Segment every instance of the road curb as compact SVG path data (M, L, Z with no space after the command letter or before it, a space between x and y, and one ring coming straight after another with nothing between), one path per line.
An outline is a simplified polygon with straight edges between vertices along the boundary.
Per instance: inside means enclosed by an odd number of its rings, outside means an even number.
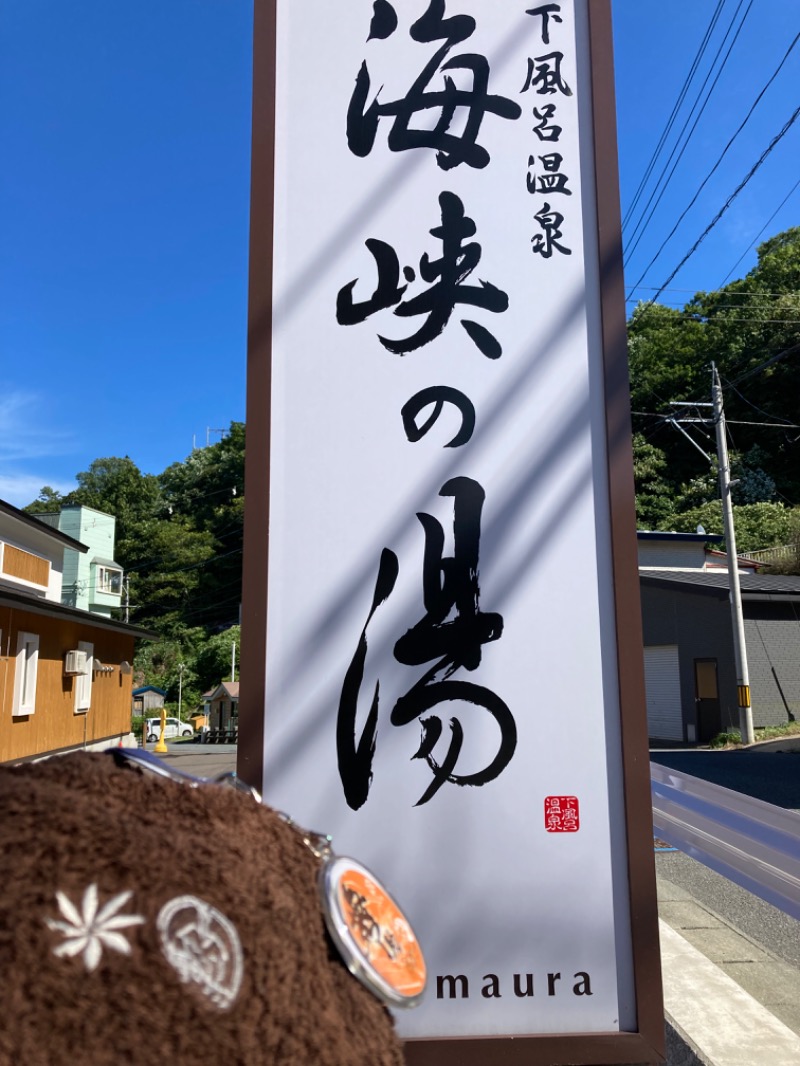
M800 1061L800 1038L664 921L659 920L666 1020L684 1045L670 1047L669 1066L693 1066L697 1062L707 1066L756 1066L763 1063L772 1066L796 1066Z

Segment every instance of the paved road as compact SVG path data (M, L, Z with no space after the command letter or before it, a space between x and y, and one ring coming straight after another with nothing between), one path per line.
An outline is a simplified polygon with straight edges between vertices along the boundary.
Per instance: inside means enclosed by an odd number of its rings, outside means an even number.
M212 745L182 741L178 742L167 741L168 754L159 757L175 769L185 773L200 777L212 778L222 773L236 770L236 762L237 746L232 744ZM146 750L153 752L155 744L146 744Z
M781 807L796 810L800 809L800 753L784 753L732 750L709 751L705 750L650 751L652 761Z
M691 896L773 954L800 970L800 922L743 889L704 865L679 852L656 854L657 875L689 892Z

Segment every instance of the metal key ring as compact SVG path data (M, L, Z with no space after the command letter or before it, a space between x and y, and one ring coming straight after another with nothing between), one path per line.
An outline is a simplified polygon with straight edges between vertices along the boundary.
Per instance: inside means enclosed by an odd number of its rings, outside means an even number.
M388 1005L396 1007L413 1007L421 1000L427 981L425 960L413 929L397 903L371 871L356 860L334 855L331 836L302 828L286 813L276 811L279 817L294 830L319 862L317 881L319 898L326 927L346 966L371 992ZM137 766L146 773L194 788L215 784L245 792L258 803L264 802L259 792L247 784L233 771L224 772L213 778L202 778L174 769L153 754L143 750L118 748L108 750L119 762Z
M212 778L205 778L188 774L173 768L151 753L141 749L116 748L109 751L118 759L138 766L147 773L195 788L209 784L218 784L236 789L249 795L258 803L262 803L262 798L258 790L244 782L235 771L225 771Z

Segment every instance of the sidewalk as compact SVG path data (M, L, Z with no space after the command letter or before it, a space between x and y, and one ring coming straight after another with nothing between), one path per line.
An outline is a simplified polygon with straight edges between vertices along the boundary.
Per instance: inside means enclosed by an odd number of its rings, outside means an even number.
M659 877L658 882L659 915L663 921L732 979L738 985L800 1038L800 972L782 960L776 958L694 899L685 889ZM795 1061L800 1064L800 1055Z
M658 890L665 1011L668 1024L668 1066L798 1066L800 1062L800 972L765 951L696 900L686 890L658 876Z

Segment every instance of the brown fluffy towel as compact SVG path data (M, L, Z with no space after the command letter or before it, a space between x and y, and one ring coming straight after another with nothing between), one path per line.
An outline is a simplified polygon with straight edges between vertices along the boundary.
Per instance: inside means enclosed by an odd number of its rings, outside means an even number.
M82 753L15 767L0 767L0 843L3 860L0 887L0 978L4 995L0 1019L0 1065L5 1066L117 1066L121 1064L215 1066L400 1066L402 1058L389 1013L346 969L327 936L316 887L317 862L296 831L245 794L213 784L193 788L119 765L112 755Z

